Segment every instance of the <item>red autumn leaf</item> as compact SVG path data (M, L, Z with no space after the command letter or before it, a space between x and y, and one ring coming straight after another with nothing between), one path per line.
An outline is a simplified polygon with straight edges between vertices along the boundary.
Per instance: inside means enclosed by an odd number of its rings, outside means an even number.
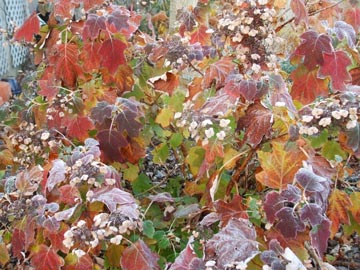
M290 6L295 15L295 23L297 26L300 22L304 22L306 26L307 26L309 22L309 18L308 14L304 0L291 0Z
M319 78L324 78L329 75L331 78L332 85L335 90L344 91L346 88L344 82L351 82L351 77L348 71L347 72L347 68L351 63L350 59L345 52L341 51L338 51L330 53L323 53L324 60L324 64L320 66L318 73Z
M75 3L69 0L60 0L54 2L54 16L57 17L57 16L64 19L70 19L73 17L72 12L73 8L74 10Z
M328 246L328 242L330 235L330 228L331 222L326 218L324 218L320 224L314 229L310 231L311 242L312 246L314 246L321 258L326 251Z
M89 14L83 28L82 36L84 40L90 39L91 40L95 40L99 35L101 30L105 31L106 29L106 20L104 16L100 16L96 14Z
M75 116L75 117L71 115L65 118L63 123L66 127L66 134L71 138L75 138L82 142L87 138L89 137L88 132L93 129L94 129L94 125L91 119L87 116Z
M204 26L206 25L201 25L195 32L190 35L190 44L200 43L203 46L210 45L211 43L210 36L211 38L211 33L207 33L208 27Z
M79 191L77 187L75 186L68 185L64 185L59 188L60 195L59 200L59 202L64 203L70 206L72 206L81 201L81 196Z
M25 249L25 235L24 231L17 228L16 227L13 231L11 243L12 254L19 259L23 259L23 257L22 253Z
M238 81L234 80L229 80L226 84L224 88L224 91L228 94L235 97L243 96L246 100L251 101L254 99L258 91L257 82L254 80L242 80Z
M344 16L346 22L353 26L356 32L358 32L360 28L360 8L358 7L354 7L346 10Z
M220 143L209 143L203 146L203 147L205 150L205 159L207 163L211 164L215 161L216 157L224 157L223 145Z
M115 86L117 89L116 93L119 97L123 92L130 91L131 91L135 81L134 80L132 76L133 76L133 72L132 68L128 65L120 65L114 74L112 74L106 69L101 69L101 71L103 78L103 82L111 86Z
M130 39L132 35L138 28L140 24L142 17L141 15L133 11L128 10L126 7L122 6L114 6L116 5L112 6L113 12L110 13L107 17L107 22L106 20L107 28L108 30L113 33L120 33L125 36L126 39Z
M167 92L170 96L179 84L179 79L178 75L173 73L174 72L167 72L163 74L163 75L151 78L148 81L149 84L157 90Z
M170 269L173 270L187 270L204 269L204 267L200 268L194 268L193 265L197 263L204 266L204 263L200 258L198 258L192 246L192 242L193 240L191 237L186 247L185 248L179 255L175 260L175 262L171 265ZM201 260L201 262L198 262L198 260Z
M152 252L148 246L141 240L138 241L126 248L122 254L120 261L121 267L124 270L156 270L160 269L160 268L157 262L159 258L157 254Z
M124 53L124 51L127 47L127 45L123 42L117 39L109 39L102 43L98 53L102 56L101 63L101 65L108 69L111 74L114 74L120 65L125 64L126 64L126 59Z
M69 226L63 222L61 222L60 229L56 231L50 231L46 229L44 230L43 234L45 238L49 239L50 243L51 241L51 246L54 250L55 251L60 250L65 254L69 252L69 248L64 245L63 242L64 238L64 234L69 228Z
M39 33L40 29L40 22L36 12L34 11L30 17L26 19L26 20L20 28L15 31L14 38L16 41L20 41L32 42L34 39L34 35Z
M35 270L56 270L56 269L60 270L61 268L64 264L64 260L56 253L54 249L43 244L39 244L41 245L34 246L32 249L31 256L31 263L33 267L34 265Z
M335 237L334 236L338 231L341 223L344 224L349 224L350 222L349 216L348 214L348 210L352 205L351 201L349 197L345 192L338 189L335 189L331 194L329 198L329 206L327 211L327 215L329 218L331 222L331 238Z
M261 165L262 171L256 174L256 180L260 182L264 185L276 189L286 189L287 185L293 182L294 177L297 172L302 166L302 161L305 160L305 155L297 147L292 149L285 149L285 143L273 142L272 145L272 152L268 152L260 151L257 152L259 161Z
M328 79L322 79L318 78L317 74L317 70L313 70L311 71L306 68L306 66L301 64L290 74L290 79L294 81L291 89L291 93L290 93L294 100L297 100L304 104L312 103L318 96L327 97L329 94L328 83Z
M40 88L40 91L38 91L38 94L44 96L50 101L58 94L59 90L58 86L57 88L56 86L52 80L39 80L37 81Z
M230 57L225 57L212 64L207 68L204 76L203 85L206 88L210 88L215 82L215 86L217 90L225 85L225 81L228 76L233 70L235 66L232 61L233 59Z
M246 204L245 206L242 200L242 197L238 195L235 195L231 202L228 203L222 200L218 200L214 202L214 206L218 215L220 218L222 227L226 226L228 223L232 218L236 219L239 218L243 219L247 219L249 218L246 212Z
M312 30L307 32L306 32L301 35L302 42L296 49L293 56L304 56L304 64L307 69L311 71L318 65L323 65L324 61L323 57L323 53L331 53L333 50L331 43L331 40L329 36L325 34L319 34Z
M55 71L56 76L63 81L65 85L70 87L74 87L76 83L78 77L82 76L82 70L78 63L79 59L78 58L79 53L78 52L78 46L75 44L68 43L64 44L56 45L53 50L53 55L49 56L50 62L54 65Z
M122 133L114 129L110 130L111 129L107 129L105 130L101 130L97 135L97 140L98 138L100 144L100 148L102 152L102 157L104 161L111 161L126 162L126 161L122 156L120 152L121 148L126 146L129 143L123 135Z
M84 42L84 47L80 55L80 57L83 62L82 66L83 66L85 72L90 72L98 70L100 67L101 59L101 55L98 53L101 45L97 42Z
M244 262L246 263L252 259L258 252L258 244L256 240L256 232L249 221L250 220L239 218L241 219L234 219L234 218L229 221L227 225L211 238L206 244L206 261L212 260L216 261L217 269L222 270L227 269L226 265L236 262Z
M248 143L254 147L261 143L262 139L269 136L271 130L272 124L272 115L271 111L261 105L261 103L257 102L248 107L247 111L245 116L239 119L237 128L240 130L245 128L245 134L244 141Z

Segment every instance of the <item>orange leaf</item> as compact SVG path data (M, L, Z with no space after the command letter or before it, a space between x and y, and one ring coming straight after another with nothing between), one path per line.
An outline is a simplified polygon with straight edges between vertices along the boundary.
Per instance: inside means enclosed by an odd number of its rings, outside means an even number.
M221 220L221 227L225 227L231 218L236 218L236 219L240 218L247 219L249 218L246 212L246 205L244 205L243 201L241 196L237 195L235 195L231 202L228 203L222 200L219 200L214 203L214 208L215 206L216 211L219 215Z
M208 29L208 27L201 25L198 30L191 34L190 39L190 44L199 43L203 46L210 45L210 41L211 34L206 32Z
M350 197L352 204L352 205L349 209L349 210L352 214L355 220L360 224L360 192L355 192L351 194Z
M215 86L217 90L225 85L225 81L229 74L234 68L235 66L232 61L232 58L228 57L225 57L215 63L210 65L207 69L204 78L203 84L205 88L210 88L215 81Z
M345 224L349 224L350 220L349 219L348 210L352 205L352 203L348 195L344 192L337 189L335 189L330 196L329 201L329 205L328 209L327 214L329 218L332 222L331 227L331 238L335 237L334 236L338 231L341 223Z
M171 72L166 72L166 73L160 76L154 77L149 79L148 82L151 86L152 86L157 90L163 91L169 93L170 96L179 84L179 79L178 75Z
M284 189L289 184L293 182L294 176L298 170L302 167L302 161L306 159L305 155L297 148L289 149L285 149L285 143L273 142L272 145L272 152L267 152L259 151L257 152L260 163L263 170L260 173L256 174L256 180L268 187L278 189Z
M60 270L62 268L60 267L64 265L64 260L51 248L50 248L43 244L40 244L40 245L33 247L32 251L31 260L32 265L35 267L35 270L54 270L58 269Z

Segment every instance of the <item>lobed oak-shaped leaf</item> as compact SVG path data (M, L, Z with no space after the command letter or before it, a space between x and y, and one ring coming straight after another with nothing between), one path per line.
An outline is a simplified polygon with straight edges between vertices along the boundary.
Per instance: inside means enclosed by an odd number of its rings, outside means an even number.
M214 202L214 206L218 215L220 218L222 227L226 226L228 223L232 218L237 219L235 218L247 219L249 218L247 213L246 210L246 206L243 202L241 196L237 195L235 195L233 199L228 203L222 200L218 200Z
M240 130L245 129L244 141L248 143L253 147L255 147L260 144L263 138L270 136L271 129L272 125L272 112L268 109L263 106L260 102L256 102L247 108L245 116L239 119L237 129Z
M35 166L30 170L26 170L21 172L16 175L15 186L19 192L26 196L32 195L38 188L38 184L43 178L43 169L39 166Z
M122 162L122 163L127 161L123 156L121 153L121 149L127 146L129 143L123 135L123 134L115 129L111 130L109 129L105 129L98 132L97 137L100 143L100 148L102 152L102 158L106 161L115 161Z
M300 213L300 219L304 222L308 220L312 227L314 227L320 224L325 217L324 217L322 208L318 205L314 203L308 203L301 208Z
M264 210L266 215L267 221L271 223L271 224L275 223L276 219L276 215L275 215L278 211L284 207L285 200L284 199L279 193L275 191L271 191L266 194L264 202Z
M291 0L290 5L291 8L295 15L295 25L297 25L301 22L304 22L306 26L308 25L309 21L309 15L304 0Z
M123 42L117 39L109 39L102 43L98 53L102 56L101 61L101 65L109 70L110 74L114 74L120 65L125 64L126 64L126 59L124 53L124 51L127 47L127 45Z
M193 240L194 239L190 238L186 247L182 251L171 266L170 265L170 270L192 270L199 269L197 270L205 269L205 265L203 261L199 258L197 256L193 249L192 244ZM199 263L198 260L202 261L202 267L204 268L194 268L193 265L195 263Z
M44 237L48 239L51 243L51 247L55 250L54 251L60 250L64 253L68 253L69 252L69 248L64 245L63 242L64 238L64 234L69 228L70 227L66 224L62 222L59 229L55 231L50 231L45 229L43 233Z
M157 254L152 252L148 246L140 239L133 244L125 249L122 254L120 261L121 267L124 270L159 270L160 268L157 262L159 258Z
M351 82L351 77L348 71L347 72L347 67L351 64L351 60L344 51L337 51L329 53L323 53L324 60L324 64L320 66L318 73L318 78L324 78L330 75L332 84L334 90L344 91L346 89L345 82Z
M34 36L40 32L40 22L37 13L34 11L26 20L22 25L22 26L15 31L14 36L14 40L21 42L23 41L30 42L34 41Z
M231 264L235 262L244 262L246 265L259 251L256 239L256 232L249 221L246 219L237 219L231 218L225 228L223 228L206 243L206 255L205 253L206 260L215 260L216 262L217 269L221 270L225 270L227 264Z
M233 97L223 93L218 92L214 97L211 97L207 99L207 100L200 109L199 113L203 115L214 116L221 116L225 115L233 108L236 98Z
M64 264L64 262L63 258L58 255L55 250L50 247L49 247L44 244L39 244L41 245L36 245L32 247L31 256L31 263L35 270L60 270L61 268Z
M190 44L200 43L203 46L210 45L211 43L210 36L211 38L211 33L207 33L208 27L204 25L201 25L197 30L190 35Z
M82 66L85 72L89 72L90 73L99 70L101 61L102 59L101 55L99 54L99 50L101 46L101 44L97 42L86 42L85 40L83 49L80 54L78 58L82 60Z
M94 129L94 125L91 119L87 116L80 116L76 115L78 116L69 116L65 118L63 123L66 127L66 133L69 137L74 139L75 138L82 142L87 138L89 137L88 132L93 129Z
M148 82L154 89L168 93L170 95L172 95L173 91L176 89L179 84L179 77L177 74L167 71L169 72L164 73L163 75L154 77L149 79Z
M51 169L49 172L49 176L47 180L46 186L49 191L50 191L54 188L56 184L60 183L65 180L66 167L66 163L63 161L59 159L55 160L54 159L53 164Z
M259 99L262 95L261 91L264 84L260 82L258 82L254 80L242 80L238 81L233 79L227 82L224 88L224 91L228 94L237 98L241 95L242 96L247 100L252 102L255 98Z
M54 66L55 70L55 74L59 79L63 81L66 86L70 87L74 87L76 83L78 77L82 76L83 72L79 64L78 65L79 60L79 56L78 47L76 44L69 43L63 44L55 45L52 50L53 54L48 58Z
M334 50L331 44L331 40L329 36L325 34L321 34L319 35L316 31L311 30L302 34L300 37L302 39L302 43L298 46L292 56L303 56L304 58L303 62L305 67L310 71L316 68L317 65L323 66L324 62L323 53L330 53Z
M282 234L284 237L289 238L295 238L297 235L297 233L305 230L305 225L299 218L295 213L293 208L291 207L284 207L277 211L275 215L278 220L278 221L275 226Z
M322 79L318 78L318 70L309 70L305 65L301 64L290 74L290 78L293 82L291 90L291 95L294 100L297 100L304 104L312 103L318 96L327 97L329 94L328 83L328 79Z
M331 222L331 226L330 229L331 233L331 237L335 237L334 236L338 231L341 223L344 224L349 224L350 220L349 217L348 210L352 205L351 201L349 197L345 192L338 189L334 189L329 198L329 205L328 209L327 214Z
M89 14L83 28L82 36L85 41L87 39L94 40L99 37L100 31L105 31L106 29L106 20L104 16L100 16L96 14Z
M320 224L311 230L310 234L312 246L316 249L319 255L322 256L326 252L328 244L328 240L330 236L330 230L331 222L326 218L324 218Z
M231 57L225 57L210 65L206 70L203 81L203 86L206 88L210 88L215 82L215 88L218 89L224 86L227 77L233 70L235 66L233 62Z
M118 205L131 205L135 206L135 210L137 205L135 200L133 196L129 193L114 187L109 186L100 189L94 192L90 199L90 202L98 201L104 203L112 213L114 211L116 210Z
M107 22L106 20L107 28L108 30L113 33L121 33L128 41L130 38L135 32L138 28L141 22L142 16L139 14L126 8L127 7L114 5L112 7L111 5L112 11L107 17Z
M306 158L304 154L297 147L287 151L284 143L276 142L272 142L272 153L268 152L258 151L258 157L261 164L262 171L256 175L256 180L266 186L277 189L285 189L287 185L293 182L294 176L299 169L302 165L302 161Z
M296 173L295 177L297 182L303 187L305 191L314 192L320 192L324 191L325 187L320 183L322 183L327 181L327 179L323 177L317 175L310 170L308 169L302 168Z
M356 38L356 33L352 25L345 23L347 22L341 21L336 21L333 28L330 29L330 32L335 34L338 39L341 40L346 39L347 43L351 48L355 48Z

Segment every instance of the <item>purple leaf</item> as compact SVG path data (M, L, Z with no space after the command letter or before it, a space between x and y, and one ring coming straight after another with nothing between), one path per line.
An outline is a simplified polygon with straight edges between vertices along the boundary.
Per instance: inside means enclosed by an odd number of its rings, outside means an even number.
M278 259L278 256L274 251L270 250L266 250L261 253L260 258L265 264L270 265L273 261Z
M56 184L60 183L65 180L66 166L65 162L59 159L58 159L53 162L53 166L49 173L49 176L46 185L49 191L50 191L54 188Z
M281 195L278 192L274 191L270 191L272 192L267 193L265 197L264 206L264 210L266 214L267 221L273 224L275 222L276 216L275 214L281 209L283 208L284 204L284 200Z
M311 203L307 204L301 209L300 214L300 218L304 223L307 219L313 227L320 224L324 218L323 214L322 216L323 211L321 207L318 205L314 203Z
M297 236L297 232L299 231L303 231L305 230L305 226L303 222L302 223L296 215L295 217L294 209L290 207L284 207L276 213L276 217L277 217L279 221L278 222L275 226L282 234L285 238L294 238Z
M206 226L206 227L210 226L216 222L220 221L220 217L218 213L214 212L211 212L211 213L207 215L201 220L200 225L201 226Z
M57 221L69 220L71 218L75 211L78 205L76 205L68 209L55 213L54 216L55 217Z
M191 238L190 238L186 247L179 255L175 260L175 262L171 265L170 269L173 270L190 270L190 264L194 258L197 258L192 246L193 239Z
M171 195L171 194L167 192L162 192L164 193L160 193L155 195L149 195L149 199L154 202L161 202L159 203L168 202L174 202L174 200Z
M330 29L330 32L335 34L338 39L341 40L346 39L349 46L349 47L354 48L355 48L356 38L356 33L352 25L345 23L347 22L341 21L336 21L333 28Z
M270 94L270 101L272 106L275 106L277 102L284 102L287 109L291 111L291 112L295 112L297 111L293 103L293 101L291 95L290 95L286 84L281 75L271 75L270 77L270 81L269 81L271 89Z
M128 204L132 205L136 205L136 204L135 200L131 194L122 190L108 186L100 189L94 192L90 199L90 202L98 201L104 203L108 208L111 212L115 211L117 207L117 205L124 205Z
M256 231L248 220L240 218L241 219L230 219L227 225L211 238L206 244L206 260L216 260L218 269L221 270L226 270L226 265L234 262L243 262L247 263L259 252L258 247L258 242L256 242Z
M280 255L284 253L284 250L280 243L277 239L271 239L269 243L269 249L273 251L277 254Z
M55 232L59 230L60 226L60 222L54 217L51 217L47 218L43 221L42 226L47 229L47 230L51 232Z
M281 197L285 199L285 200L289 202L296 203L300 201L301 197L301 191L298 187L288 184L287 189L283 190L280 195L281 195Z
M326 218L324 218L321 223L321 224L312 229L310 233L312 247L313 245L321 257L323 256L323 255L326 251L328 243L328 240L330 236L330 230L331 222Z
M202 259L198 258L193 258L190 263L189 266L189 270L204 270L206 269L205 264L205 263Z
M310 170L308 169L302 168L296 173L295 177L297 182L303 187L305 191L314 192L320 192L324 191L324 187L321 183L325 182L328 180L325 178L317 175Z

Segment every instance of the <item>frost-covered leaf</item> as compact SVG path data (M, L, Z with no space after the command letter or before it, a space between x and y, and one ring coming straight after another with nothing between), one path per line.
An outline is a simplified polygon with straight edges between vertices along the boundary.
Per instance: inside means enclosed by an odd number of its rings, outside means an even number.
M260 99L268 90L268 85L260 81L250 80L242 80L232 79L227 82L224 88L224 91L228 94L232 96L237 98L241 96L246 99L246 100L251 101L255 99Z
M281 197L285 199L286 201L291 202L295 204L299 202L301 198L301 191L298 187L289 184L288 186L287 184L287 188L281 191Z
M293 55L300 56L304 56L304 64L307 69L311 71L318 65L323 65L324 63L323 53L330 53L334 50L331 44L331 40L329 36L325 34L321 34L319 35L316 31L311 30L302 34L300 37L302 39L302 43L297 47Z
M271 191L266 194L264 202L264 209L268 222L272 223L273 224L274 223L276 219L276 215L275 215L280 209L284 207L285 200L281 196L278 192L274 191Z
M78 205L76 205L72 207L62 211L55 213L54 216L55 217L57 221L69 220L71 218L75 211Z
M330 32L335 34L336 36L339 40L342 40L346 39L347 43L351 48L355 48L356 37L356 33L352 25L349 24L343 21L336 21L333 28L330 28Z
M206 244L206 255L205 253L206 260L215 260L219 270L225 270L227 265L236 262L242 262L247 263L259 252L258 248L258 244L256 241L256 232L249 221L246 219L234 219L234 218L229 221L227 225L211 238Z
M302 168L296 173L295 177L297 182L303 187L305 191L314 192L320 192L324 191L324 186L320 184L327 181L327 179L325 178L317 175L310 170L308 169Z
M58 159L53 162L53 165L50 171L49 172L49 176L47 180L47 184L46 185L48 190L51 191L56 185L56 184L60 183L65 180L66 167L66 163L63 161L59 159Z
M40 22L37 13L34 11L29 18L28 17L21 27L15 31L14 35L14 39L17 41L21 42L23 41L30 42L34 41L35 35L39 33L40 31Z
M312 244L318 252L318 253L321 257L326 251L328 244L328 240L330 236L330 230L331 222L326 218L324 218L321 223L311 230L310 235Z
M162 91L168 93L169 95L173 95L172 94L179 84L179 76L173 72L172 72L167 71L169 72L167 72L160 76L153 77L148 80L148 83L156 90Z
M200 259L202 261L201 259L197 257L196 253L194 252L192 244L194 238L190 238L187 245L175 260L175 262L170 266L170 270L188 270L197 269L201 270L206 268L193 268L193 264L195 263L199 264L198 260ZM204 262L203 265L204 267Z
M295 15L295 23L297 26L300 22L304 22L306 26L308 25L309 21L309 17L307 9L304 0L291 0L290 5L291 8Z
M270 96L270 101L272 106L277 106L275 105L279 102L283 102L287 108L289 110L292 112L296 112L296 109L293 103L293 101L288 89L287 85L284 80L282 76L278 75L272 75L270 76L270 80L269 82L271 91L269 92Z
M89 39L93 40L97 38L99 36L100 32L106 30L106 20L104 16L100 16L96 14L89 14L86 21L83 29L82 36L84 40Z
M333 88L336 90L342 91L346 90L345 82L351 82L351 77L348 71L347 72L347 67L351 64L351 60L344 51L334 51L336 52L326 53L323 54L324 62L320 67L318 74L318 78L324 78L330 75Z
M310 223L312 227L319 225L325 217L324 217L322 208L316 204L314 203L308 203L301 208L300 215L300 219L304 222L308 220Z
M164 193L159 193L155 195L149 195L149 199L154 202L162 202L160 203L167 202L174 202L174 198L172 197L170 193L166 192L162 192Z
M98 201L104 203L108 208L111 212L115 211L118 205L135 205L136 207L136 202L133 196L129 193L119 189L109 186L100 189L94 192L90 199L90 202Z
M120 261L121 266L123 270L159 270L160 268L157 262L159 258L157 254L152 252L148 246L141 240L139 240L133 244L125 249L122 254Z
M206 88L210 88L215 82L215 88L218 89L224 86L225 84L226 79L231 71L234 71L233 70L235 66L230 57L225 57L210 65L206 70L204 78L203 85Z
M240 130L245 129L245 135L244 140L248 143L253 147L255 147L261 143L262 139L268 137L270 133L273 122L272 121L273 116L271 111L263 106L260 102L257 102L248 107L245 116L239 119L237 128Z
M35 166L30 170L26 170L21 172L16 175L15 185L18 191L24 195L27 196L32 195L38 188L38 183L40 183L43 177L43 169L39 166Z
M282 234L284 237L289 238L295 238L297 234L298 231L304 231L305 227L304 223L300 220L294 211L295 210L291 207L284 207L281 209L275 214L278 220L278 221L275 226Z

